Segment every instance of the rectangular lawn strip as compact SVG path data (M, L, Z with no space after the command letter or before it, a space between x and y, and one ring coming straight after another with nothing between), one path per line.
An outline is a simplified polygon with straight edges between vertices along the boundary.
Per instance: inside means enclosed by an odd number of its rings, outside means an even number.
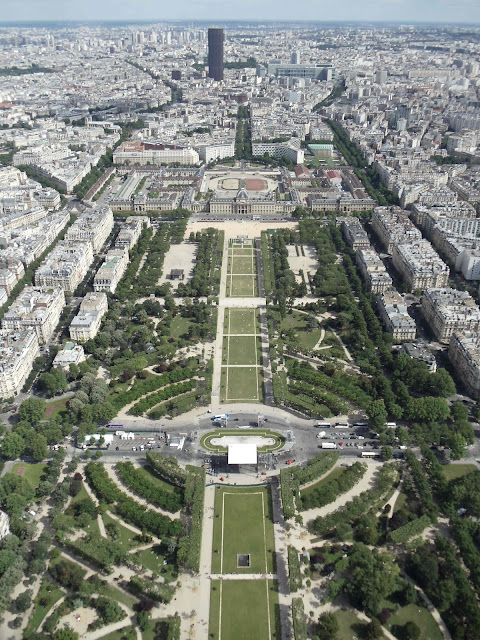
M230 276L231 282L231 290L228 286L228 280L227 283L227 290L231 291L230 296L233 297L252 297L256 296L257 292L256 280L256 276L252 275L251 276L245 275L241 276L237 275Z
M136 467L138 473L143 475L155 486L157 486L166 491L173 493L177 492L182 493L181 489L167 482L158 476L157 476L155 472L149 465L142 467Z
M100 594L110 598L125 605L131 609L133 609L134 605L138 602L138 599L131 595L122 591L107 583L106 583L100 588L99 592Z
M231 309L227 309L225 316L224 329L224 335L249 334L255 334L259 332L258 313L256 309L239 309L233 308Z
M255 366L259 364L257 354L257 340L255 336L229 336L228 341L228 348L227 361L228 365L250 365Z
M224 399L231 401L236 400L261 401L263 397L260 370L258 367L228 367L228 376L225 374L225 389L223 389ZM222 371L226 371L227 367L222 367Z
M40 483L42 477L47 463L37 463L33 464L22 462L14 465L11 471L12 475L20 475L24 477L29 483L32 488L36 489ZM19 472L20 469L23 469L24 471Z
M133 637L136 637L136 627L128 625L121 629L116 631L111 632L104 636L101 636L101 640L121 640L125 637L129 630L133 629Z
M476 470L478 468L472 464L448 464L450 465L443 466L442 469L443 474L447 481L450 481L463 476Z
M266 569L268 573L274 572L274 553L275 547L270 493L268 488L246 488L236 489L228 487L216 489L215 500L215 512L212 553L212 573L220 573L222 569L222 548L223 550L223 573L265 573ZM250 567L237 567L237 554L250 554Z
M256 262L254 257L242 257L234 256L232 260L231 273L234 274L255 274L256 271L255 266Z
M395 625L404 626L408 621L412 621L421 629L421 634L419 640L443 640L443 635L431 613L424 606L412 604L402 607L389 618L386 627L390 632Z
M275 605L278 601L278 594L275 587L271 581L264 580L254 581L226 580L221 583L212 582L212 594L210 610L210 621L209 636L217 640L273 640L280 637L275 624Z

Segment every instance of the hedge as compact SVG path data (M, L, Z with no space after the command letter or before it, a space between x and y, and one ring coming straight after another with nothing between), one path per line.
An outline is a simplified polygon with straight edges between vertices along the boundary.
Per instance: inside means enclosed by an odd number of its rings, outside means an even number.
M111 504L115 503L115 511L125 520L131 524L147 531L159 537L167 535L174 537L181 535L183 530L181 523L177 520L174 521L166 516L144 507L131 498L120 490L116 484L109 478L104 466L100 463L96 463L90 462L87 466L85 472L88 481L100 501L104 501Z
M432 521L436 522L438 514L438 510L433 498L431 487L426 474L423 469L421 464L410 450L405 451L405 458L414 480L416 489L423 506L425 513L429 515Z
M148 396L142 399L133 406L128 412L130 415L140 416L153 407L161 402L188 392L196 387L196 380L188 380L185 382L171 385L164 388L159 391Z
M293 624L294 636L295 640L307 640L307 621L304 609L304 603L302 598L293 598L291 604Z
M200 559L202 536L205 488L205 470L195 467L188 467L187 472L184 498L190 520L188 530L188 534L180 539L177 554L177 560L178 564L194 571L198 572L200 568Z
M141 381L136 380L132 388L115 396L111 396L109 400L117 411L145 395L161 388L169 384L191 378L197 373L196 369L190 368L179 368L172 371L159 375L152 375L146 379Z
M280 470L280 484L283 513L285 520L289 520L295 516L295 510L294 495L293 491L294 485L292 478L292 470L285 468Z
M121 479L129 489L149 502L165 510L175 513L181 509L183 505L182 495L178 491L167 491L162 487L152 483L142 470L137 468L130 462L118 462L115 467Z
M289 578L290 590L292 593L297 591L302 588L302 581L301 566L298 552L296 548L290 545L287 547L288 559Z
M182 523L178 520L172 520L166 516L146 508L138 503L133 499L127 496L122 495L122 499L117 503L115 509L117 514L121 516L126 521L159 537L169 536L176 537L182 534L183 530Z
M109 572L113 563L115 565L121 564L126 561L126 556L125 552L121 551L117 544L96 534L91 534L84 538L80 538L74 541L66 539L61 542L61 544L78 556L89 562L104 571Z
M128 588L135 594L141 597L149 598L158 602L169 603L172 599L176 590L172 587L163 583L156 583L150 579L144 579L138 576L132 576L128 583Z
M338 476L331 480L325 479L318 488L309 489L308 492L302 495L302 510L322 507L334 501L340 495L350 490L363 476L368 468L365 463L356 462Z
M406 543L409 539L422 533L425 528L432 522L430 518L426 513L419 518L417 518L393 531L388 535L393 542L400 543Z
M333 530L339 523L351 523L357 518L365 514L372 506L381 501L388 491L395 485L398 480L399 475L397 469L396 463L392 463L383 465L376 479L372 488L363 492L345 505L344 507L324 517L319 517L308 523L309 532L319 535L324 535Z
M157 452L146 452L146 458L150 465L161 478L174 485L180 487L184 487L186 482L187 472L179 466L177 459L172 456L165 456Z

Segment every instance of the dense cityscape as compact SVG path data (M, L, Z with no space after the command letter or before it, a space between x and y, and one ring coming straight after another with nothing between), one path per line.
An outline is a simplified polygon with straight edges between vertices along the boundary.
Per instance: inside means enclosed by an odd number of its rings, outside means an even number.
M480 639L480 27L468 25L179 21L175 22L0 23L0 640L476 640Z

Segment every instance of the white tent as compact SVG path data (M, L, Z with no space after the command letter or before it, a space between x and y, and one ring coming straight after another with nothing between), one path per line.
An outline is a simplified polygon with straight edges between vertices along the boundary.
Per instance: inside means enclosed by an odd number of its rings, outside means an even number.
M228 464L257 464L257 444L232 444L228 446Z

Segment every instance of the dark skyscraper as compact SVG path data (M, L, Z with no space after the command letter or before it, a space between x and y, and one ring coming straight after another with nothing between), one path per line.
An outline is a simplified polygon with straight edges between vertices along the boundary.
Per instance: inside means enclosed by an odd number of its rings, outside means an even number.
M223 81L223 63L224 41L224 30L220 28L208 28L208 65L209 69L208 76L217 81Z

